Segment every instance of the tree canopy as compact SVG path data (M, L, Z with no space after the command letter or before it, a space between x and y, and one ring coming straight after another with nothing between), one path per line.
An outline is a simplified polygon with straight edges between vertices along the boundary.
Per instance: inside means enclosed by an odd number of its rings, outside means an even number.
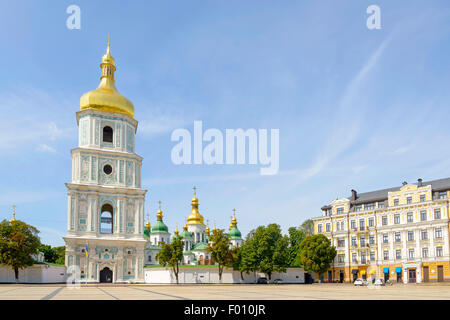
M301 229L304 233L305 237L308 236L310 236L314 234L314 223L312 219L308 219L304 221L300 227L300 231Z
M167 244L163 242L160 243L162 249L157 253L156 258L160 265L164 266L168 265L171 267L176 279L177 284L178 282L179 265L183 260L183 244L182 237L178 236L175 236L172 241L172 242Z
M206 249L207 253L210 253L213 260L218 264L219 272L219 281L222 277L223 268L226 266L232 267L233 263L236 258L236 254L234 252L231 247L231 243L228 235L221 229L214 229L209 239L208 247Z
M32 255L37 254L41 244L38 235L39 231L34 227L19 220L14 220L10 221L4 220L0 223L0 263L8 266L14 270L15 274L16 282L18 282L19 276L19 270L33 265L34 261Z
M331 264L336 256L336 248L332 246L330 240L325 236L321 234L306 237L300 245L300 262L306 272L313 272L322 273L326 271L330 268Z

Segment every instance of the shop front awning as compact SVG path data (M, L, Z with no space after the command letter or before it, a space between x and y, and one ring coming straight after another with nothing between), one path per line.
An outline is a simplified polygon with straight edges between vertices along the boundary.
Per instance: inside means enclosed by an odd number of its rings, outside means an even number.
M383 268L383 272L384 274L389 273L389 268Z
M352 269L352 274L358 274L359 270L357 269Z
M375 271L377 270L373 269L368 273L371 275L375 274L377 272Z
M396 267L395 269L395 273L401 273L402 272L402 268L400 267Z
M365 275L366 274L366 270L361 270L361 275Z

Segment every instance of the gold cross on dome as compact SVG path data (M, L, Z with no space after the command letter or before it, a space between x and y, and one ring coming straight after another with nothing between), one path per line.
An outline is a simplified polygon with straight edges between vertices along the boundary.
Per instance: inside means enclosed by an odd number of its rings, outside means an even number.
M196 190L197 190L196 186L193 187L194 193L194 197L196 197Z
M14 204L12 205L13 211L13 218L15 221L15 213L16 205Z
M233 208L233 215L235 218L235 214L236 210L237 209Z
M161 200L158 201L159 205L159 210L161 210L161 202L162 204Z
M149 218L150 214L148 212L147 215L147 221L149 222L150 219Z
M110 36L109 32L107 36L107 38L106 36L108 43L108 47L110 44L110 39L112 39Z

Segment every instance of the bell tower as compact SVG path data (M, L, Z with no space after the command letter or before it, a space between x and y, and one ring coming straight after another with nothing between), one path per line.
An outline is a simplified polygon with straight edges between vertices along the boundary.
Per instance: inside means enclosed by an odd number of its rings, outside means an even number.
M92 282L143 282L144 250L146 242L144 235L144 207L146 190L141 188L141 170L143 158L135 153L135 139L138 123L134 118L134 106L130 101L119 93L115 86L115 59L111 56L109 38L107 48L100 65L101 71L100 85L96 89L83 94L80 100L80 110L75 114L79 130L78 147L71 150L72 160L72 181L66 184L68 195L67 234L64 238L66 245L66 267L75 266L80 269L81 281Z

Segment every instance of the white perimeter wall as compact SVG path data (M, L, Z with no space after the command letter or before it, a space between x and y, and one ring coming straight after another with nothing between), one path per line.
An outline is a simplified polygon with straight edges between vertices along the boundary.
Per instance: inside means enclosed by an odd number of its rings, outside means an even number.
M179 273L179 283L187 283L191 284L200 283L219 283L218 268L201 267L197 268L182 268L181 266ZM163 284L166 283L177 283L174 275L170 268L144 268L145 283ZM243 282L239 273L241 272L228 269L224 269L222 276L222 283L255 283L259 277L266 277L264 274L260 273L243 274L244 278ZM289 268L286 273L273 273L271 277L271 281L278 279L282 279L284 283L304 283L304 272L302 268Z
M66 268L62 266L34 265L24 269L19 269L19 283L65 283L66 279ZM8 267L4 266L0 266L0 283L16 283L15 277L14 270Z

